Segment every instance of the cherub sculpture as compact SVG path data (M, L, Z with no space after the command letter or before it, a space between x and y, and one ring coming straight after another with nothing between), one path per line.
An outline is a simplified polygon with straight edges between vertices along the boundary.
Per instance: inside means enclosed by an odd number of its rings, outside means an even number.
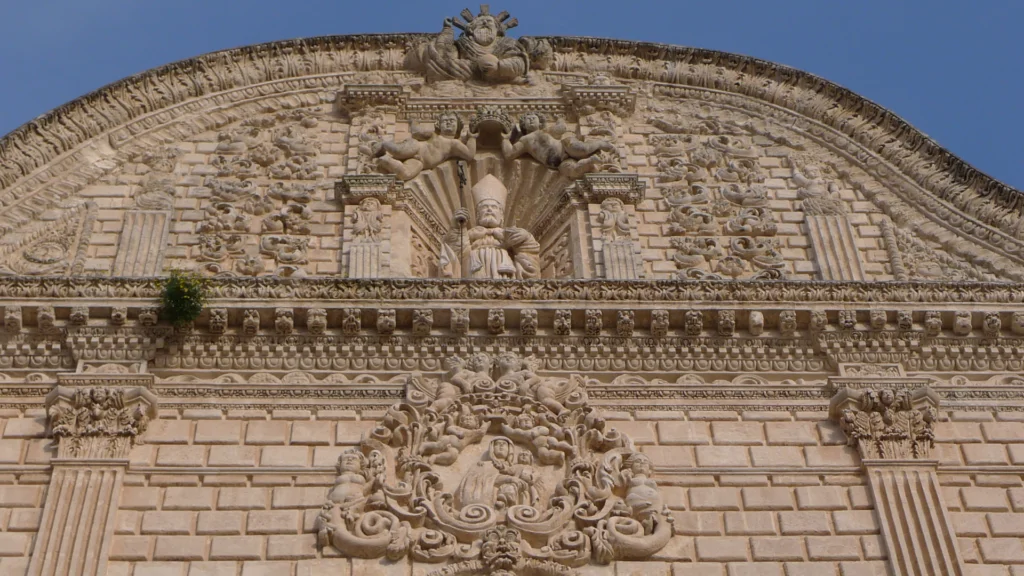
M658 515L664 511L664 503L656 482L651 477L653 473L653 467L649 458L644 453L634 452L623 462L622 476L626 486L625 503L644 528L644 534L652 534L655 528L654 524Z
M383 172L394 174L401 180L406 181L413 179L423 171L432 169L453 158L471 161L476 153L476 134L468 133L460 140L462 129L461 119L454 113L444 112L436 120L432 131L424 131L411 127L412 138L400 142L386 141L371 144L372 155L378 158L376 167Z
M523 444L532 445L541 464L550 465L560 465L565 461L567 456L571 460L576 454L576 450L573 445L565 441L565 433L560 427L551 422L542 415L536 415L525 412L513 417L511 425L503 422L500 427L503 435Z
M465 447L478 442L483 438L490 424L472 411L468 405L462 405L457 415L446 415L445 420L437 425L434 430L434 439L423 443L422 448L422 454L430 457L429 461L433 464L445 466L453 464L457 459L460 453Z
M490 382L489 374L492 364L490 356L484 353L476 353L466 361L456 355L445 360L446 374L438 384L434 398L429 407L438 412L442 412L456 400L459 395L472 393L477 382L483 381Z
M336 465L337 473L335 484L328 497L329 500L343 508L350 508L362 504L373 487L373 476L368 468L367 458L357 449L345 450L339 457Z
M601 160L596 155L600 152L615 152L615 147L611 142L604 140L582 141L568 131L563 119L559 118L556 124L546 128L546 121L543 115L531 112L523 115L520 119L518 130L520 135L514 144L511 133L503 133L502 152L504 159L511 160L526 155L549 168L557 170L566 178L574 179L586 173L595 172Z

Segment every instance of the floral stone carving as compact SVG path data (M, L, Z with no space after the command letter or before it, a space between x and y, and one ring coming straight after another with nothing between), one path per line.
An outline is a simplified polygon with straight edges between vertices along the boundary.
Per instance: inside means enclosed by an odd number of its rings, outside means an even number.
M58 386L46 396L46 405L51 433L58 443L58 458L73 459L126 459L132 446L141 442L141 437L150 422L157 414L157 398L143 387L123 388L107 387L77 388Z
M939 403L939 395L928 386L912 390L856 390L849 388L842 389L831 399L830 410L831 419L837 420L847 437L849 445L857 447L863 459L905 460L914 459L928 459L934 444L933 424Z
M407 556L418 562L451 562L440 574L565 573L588 563L647 558L665 546L673 530L648 457L634 449L629 438L610 427L588 403L582 375L559 378L538 375L533 360L506 353L495 359L478 353L467 361L451 357L446 375L435 379L416 372L407 377L405 400L391 407L377 428L338 460L338 475L317 522L320 545L331 545L349 557L398 559Z

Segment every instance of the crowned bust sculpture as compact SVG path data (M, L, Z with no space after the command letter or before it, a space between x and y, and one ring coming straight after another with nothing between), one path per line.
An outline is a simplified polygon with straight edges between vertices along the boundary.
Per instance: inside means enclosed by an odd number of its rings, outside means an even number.
M495 15L490 14L489 5L481 5L479 14L475 15L467 8L461 12L462 21L459 17L445 19L442 30L434 39L414 47L410 52L406 63L408 68L423 72L429 82L448 80L476 80L491 83L525 83L532 60L538 62L551 56L551 47L544 41L528 39L515 40L505 35L508 30L518 25L518 21L505 11ZM463 33L456 39L454 28L459 28Z

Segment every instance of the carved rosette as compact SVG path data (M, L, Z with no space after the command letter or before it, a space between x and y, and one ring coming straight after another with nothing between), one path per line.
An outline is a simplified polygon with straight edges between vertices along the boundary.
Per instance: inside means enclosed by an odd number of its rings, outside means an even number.
M928 386L911 390L857 390L843 387L833 398L830 405L831 419L837 420L847 437L849 445L857 447L863 460L929 460L934 443L933 425L939 403L939 395Z
M131 448L141 442L141 436L157 413L157 399L150 391L142 387L68 387L59 385L47 395L45 404L51 433L58 443L58 459L126 459Z
M320 546L332 545L348 557L410 559L420 562L450 563L437 574L470 574L569 573L571 568L594 562L605 564L618 559L646 559L666 545L673 530L648 457L634 449L631 440L608 425L589 405L583 376L560 378L538 376L534 360L506 353L495 359L483 353L467 359L449 358L445 376L433 379L417 372L407 377L406 400L391 407L376 428L355 448L340 455L337 478L317 521Z

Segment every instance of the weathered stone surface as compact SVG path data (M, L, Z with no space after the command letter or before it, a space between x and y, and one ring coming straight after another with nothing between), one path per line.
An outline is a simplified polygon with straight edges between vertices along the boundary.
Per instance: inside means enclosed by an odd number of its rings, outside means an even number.
M821 79L760 61L703 50L591 39L511 37L517 20L484 7L442 22L438 34L307 39L226 51L143 73L60 108L0 140L0 376L7 407L0 414L0 573L206 576L532 573L804 576L1016 574L1024 560L1024 417L1021 193L986 178L888 112ZM177 268L203 275L208 302L198 318L172 326L160 311L161 277Z

